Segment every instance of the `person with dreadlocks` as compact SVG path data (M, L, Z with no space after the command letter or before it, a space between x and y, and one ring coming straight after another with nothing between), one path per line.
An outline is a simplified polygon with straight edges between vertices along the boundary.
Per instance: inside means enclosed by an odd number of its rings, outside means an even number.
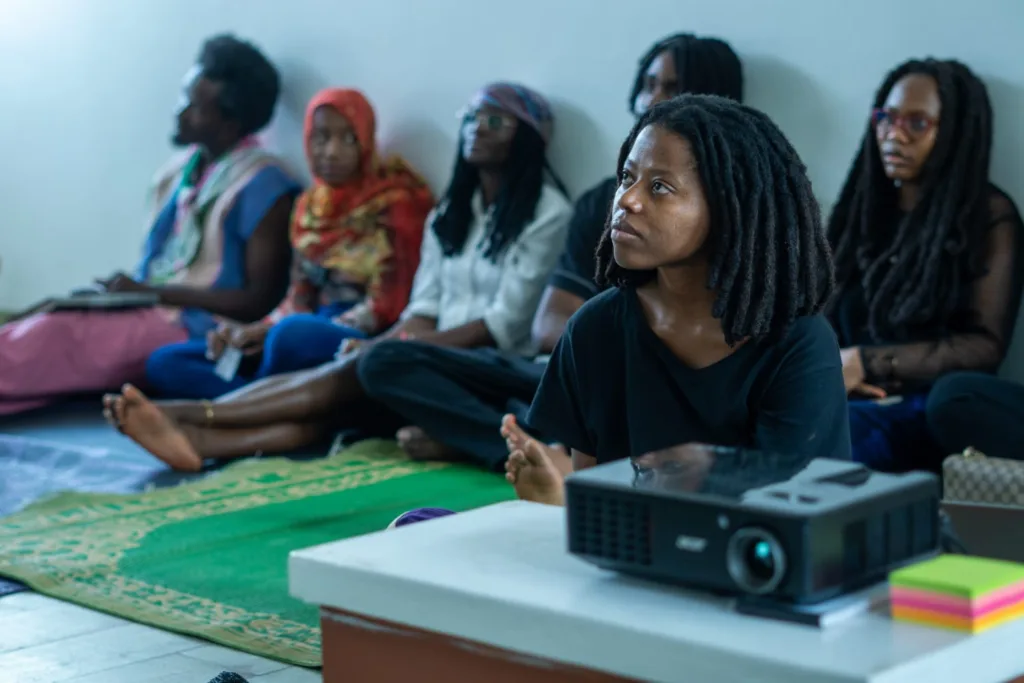
M854 459L874 468L892 470L938 467L944 455L929 438L925 410L929 387L944 374L957 370L995 371L1004 357L1020 295L1017 259L1020 217L1011 199L988 180L992 134L992 114L986 87L966 66L953 60L910 60L889 73L875 97L871 119L828 225L837 267L837 292L828 311L841 343L845 385L849 394Z
M821 312L833 290L834 276L830 251L805 166L787 139L764 113L723 98L687 95L659 104L640 118L622 147L618 163L619 183L608 225L597 252L599 282L610 288L584 304L571 319L550 360L527 417L527 425L571 449L574 471L624 457L639 458L687 444L738 446L800 458L850 458L850 443L845 394L836 336ZM502 425L510 453L505 471L522 499L562 505L564 493L555 449L532 437L509 414Z
M346 339L334 361L310 370L265 378L215 400L156 404L130 384L120 394L104 397L105 415L115 426L174 469L193 471L201 468L204 458L233 458L259 451L285 451L308 445L332 434L339 426L339 415L358 425L362 420L352 419L362 408L378 423L389 423L386 408L372 403L362 384L360 366L374 345L394 340L394 353L413 341L460 348L493 347L509 352L524 352L530 346L530 321L548 276L563 245L571 207L544 156L553 128L553 114L545 99L525 86L508 83L495 83L477 93L461 117L460 146L452 179L443 199L429 219L409 303L398 322L376 339ZM431 393L433 386L417 387L418 392Z
M409 422L396 434L399 444L410 458L418 460L464 459L492 470L501 470L509 454L499 432L503 413L511 411L523 418L541 380L547 358L562 334L570 317L589 299L600 292L594 280L595 254L618 183L609 177L579 197L570 222L566 246L549 280L533 322L533 349L526 355L494 348L460 349L421 343L377 345L360 364L364 388L376 400ZM741 101L743 81L741 63L727 43L718 39L678 33L656 43L641 59L628 99L628 110L640 117L652 106L681 93L714 94ZM568 453L556 461L564 471L572 470ZM425 385L433 389L429 392L416 391Z
M728 43L718 38L698 36L687 32L669 36L657 42L641 57L639 67L628 101L629 110L638 118L644 114L655 104L681 94L696 94L717 95L739 102L743 101L743 73L740 59Z

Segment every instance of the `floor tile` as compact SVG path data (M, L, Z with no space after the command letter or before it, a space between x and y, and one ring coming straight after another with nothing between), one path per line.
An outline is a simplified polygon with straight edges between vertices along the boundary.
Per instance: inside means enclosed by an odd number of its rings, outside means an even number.
M102 613L32 594L20 594L0 600L0 654L33 647L124 625L124 621Z
M0 680L21 683L59 683L90 674L152 659L195 647L194 641L171 633L135 624L126 624L37 646L24 648L0 655Z
M323 680L320 671L296 668L295 667L263 676L253 679L250 683L318 683Z
M111 669L106 669L87 675L68 679L65 683L206 683L226 669L214 663L201 661L178 654L173 654L137 662Z
M213 645L206 645L181 652L183 656L192 658L205 662L221 665L221 670L233 671L247 678L271 673L288 668L288 665L240 651Z

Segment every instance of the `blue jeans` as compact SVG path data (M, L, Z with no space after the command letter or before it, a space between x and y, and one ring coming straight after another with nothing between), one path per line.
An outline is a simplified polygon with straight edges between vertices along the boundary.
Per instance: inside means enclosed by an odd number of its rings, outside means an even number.
M868 400L850 400L849 412L853 459L875 470L894 472L922 469L935 471L940 467L943 455L929 433L925 409L928 394L914 394L902 397L899 402L887 404Z
M336 311L314 314L297 314L286 317L271 328L267 335L261 356L242 364L236 377L230 381L223 380L214 373L215 363L206 358L206 340L194 340L162 347L149 356L146 366L146 378L148 387L163 396L186 399L212 399L264 377L312 368L332 360L341 343L348 338L362 339L366 337L361 331L333 323L330 318Z

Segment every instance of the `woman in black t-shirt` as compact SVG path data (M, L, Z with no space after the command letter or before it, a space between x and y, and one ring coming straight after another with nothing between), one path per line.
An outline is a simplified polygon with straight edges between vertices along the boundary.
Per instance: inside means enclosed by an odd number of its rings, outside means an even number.
M685 95L656 106L639 120L621 149L618 165L619 184L606 232L598 251L598 278L612 288L587 302L573 317L552 356L528 416L528 426L551 436L570 449L575 470L615 459L640 456L687 443L734 445L807 457L850 458L850 440L839 348L832 329L819 313L832 292L834 279L830 252L805 167L784 135L765 114L726 99ZM529 437L511 418L502 427L511 453L506 472L521 498L557 504L562 502L562 480L550 462L551 448Z

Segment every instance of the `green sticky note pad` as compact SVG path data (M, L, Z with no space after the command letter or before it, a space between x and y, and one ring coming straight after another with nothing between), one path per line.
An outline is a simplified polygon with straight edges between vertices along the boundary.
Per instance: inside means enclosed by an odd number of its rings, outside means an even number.
M970 599L979 598L991 592L1024 582L1024 565L1000 560L959 555L945 555L891 572L889 578L890 585L938 593Z

